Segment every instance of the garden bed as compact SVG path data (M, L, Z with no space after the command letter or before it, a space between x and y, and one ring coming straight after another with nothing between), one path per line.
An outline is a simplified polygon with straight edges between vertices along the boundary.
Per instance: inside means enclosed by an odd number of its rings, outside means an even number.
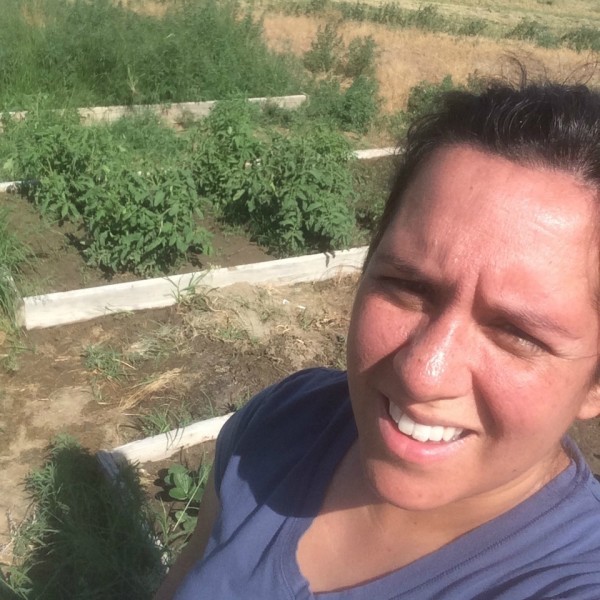
M233 410L260 389L298 369L319 364L343 368L345 337L355 279L277 288L238 285L222 290L207 290L172 308L111 316L85 323L27 332L17 339L6 337L0 347L4 368L0 375L3 394L0 409L0 427L5 435L0 457L2 484L13 491L0 499L0 513L11 517L0 521L0 547L4 547L3 559L10 555L10 526L18 524L25 514L27 503L22 484L25 474L41 465L46 445L61 432L72 435L88 450L110 449L127 442Z

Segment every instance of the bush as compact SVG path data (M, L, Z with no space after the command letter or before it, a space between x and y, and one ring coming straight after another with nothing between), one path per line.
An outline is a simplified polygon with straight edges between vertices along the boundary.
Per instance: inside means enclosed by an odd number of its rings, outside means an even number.
M237 93L252 96L280 95L298 92L302 85L301 65L295 58L270 52L263 41L261 24L235 0L200 0L164 4L165 11L161 18L150 17L112 0L42 0L24 3L17 0L3 0L0 24L0 110L20 110L40 93L49 97L53 107L211 100Z
M572 30L565 34L562 38L563 43L579 52L583 50L589 50L600 51L600 32L596 27L581 26L579 28Z
M455 84L453 83L451 75L446 75L440 83L432 83L424 81L411 88L407 104L407 115L410 121L416 120L435 111L439 106L440 100L442 94L456 88Z
M342 70L344 76L354 78L361 76L373 76L375 71L376 47L375 41L371 35L364 37L357 37L352 39L349 44Z
M318 128L309 132L300 131L288 137L276 135L260 163L253 166L250 177L252 183L247 187L248 195L237 199L238 220L248 220L251 224L250 228L257 240L280 255L288 255L307 250L328 250L346 247L350 242L354 227L352 180L347 165L350 155L350 150L346 142L339 135L325 128Z
M196 222L203 216L191 171L184 168L175 168L147 173L139 173L117 164L112 168L108 166L103 167L104 177L98 177L81 199L85 207L83 221L86 231L86 247L83 254L90 264L112 272L129 271L143 275L168 272L189 251L210 253L209 233Z
M245 227L255 239L280 255L287 255L302 251L337 247L348 243L354 226L352 206L352 183L347 164L350 154L349 146L342 136L323 126L314 126L307 130L298 129L285 136L273 131L264 131L259 135L255 128L257 118L254 107L238 102L218 103L199 133L195 144L193 168L199 192L213 207L218 218L226 223Z
M311 118L318 118L344 130L359 133L365 133L377 114L379 107L379 101L377 95L377 85L374 79L364 76L358 76L347 90L343 91L339 82L333 78L319 82L310 97L310 101L305 109L307 116Z
M506 38L513 38L532 41L543 47L556 47L559 43L559 39L551 32L547 26L533 19L523 18L513 29L506 34Z
M305 67L313 73L326 73L332 71L340 61L343 44L342 38L338 35L336 27L329 22L324 28L319 27L315 38L312 42L310 49L304 54L303 61Z

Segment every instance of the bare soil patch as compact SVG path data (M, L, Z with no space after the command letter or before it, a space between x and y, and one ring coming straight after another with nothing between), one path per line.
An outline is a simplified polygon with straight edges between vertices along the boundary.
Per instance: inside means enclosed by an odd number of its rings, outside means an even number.
M0 549L10 554L10 530L25 516L27 501L22 484L27 471L40 466L47 444L58 434L74 435L87 449L110 448L144 436L139 420L146 414L172 410L194 421L225 413L238 406L262 388L300 368L321 365L343 368L345 339L355 278L278 288L237 285L224 290L208 290L173 308L106 317L90 322L24 333L14 373L0 372L0 425L4 441L0 453L0 483L7 492L0 500ZM117 358L117 363L89 365L90 348L100 357L110 355ZM10 340L4 340L0 353L7 353Z

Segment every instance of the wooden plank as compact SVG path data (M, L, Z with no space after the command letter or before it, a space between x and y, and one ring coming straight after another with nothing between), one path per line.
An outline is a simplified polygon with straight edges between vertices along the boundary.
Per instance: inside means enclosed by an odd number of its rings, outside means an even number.
M184 294L193 293L202 287L222 287L236 283L282 285L327 279L343 274L360 271L368 248L362 247L348 250L289 258L239 266L208 270L172 276L69 291L52 293L23 298L22 318L26 329L40 328L83 321L114 313L165 307L175 304Z
M395 156L398 152L398 147L385 147L385 148L358 150L353 153L356 158L360 160L371 159Z
M110 451L105 450L98 452L98 458L106 472L113 477L118 471L118 465L124 461L132 464L165 460L169 458L181 450L205 442L215 440L224 424L235 413L230 413L226 415L197 422L191 425L120 446Z
M0 193L11 193L16 192L18 188L23 182L19 181L11 181L9 182L1 182L0 185Z

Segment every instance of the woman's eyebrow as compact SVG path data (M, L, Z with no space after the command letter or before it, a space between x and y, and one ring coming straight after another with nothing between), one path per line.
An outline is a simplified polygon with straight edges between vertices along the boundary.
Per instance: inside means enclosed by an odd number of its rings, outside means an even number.
M395 269L397 271L404 276L426 283L435 284L435 280L414 264L406 260L391 253L385 252L376 255L376 260Z
M573 340L578 339L580 336L566 328L550 316L531 311L525 309L502 307L495 308L503 317L509 321L533 330L544 331L560 335Z

